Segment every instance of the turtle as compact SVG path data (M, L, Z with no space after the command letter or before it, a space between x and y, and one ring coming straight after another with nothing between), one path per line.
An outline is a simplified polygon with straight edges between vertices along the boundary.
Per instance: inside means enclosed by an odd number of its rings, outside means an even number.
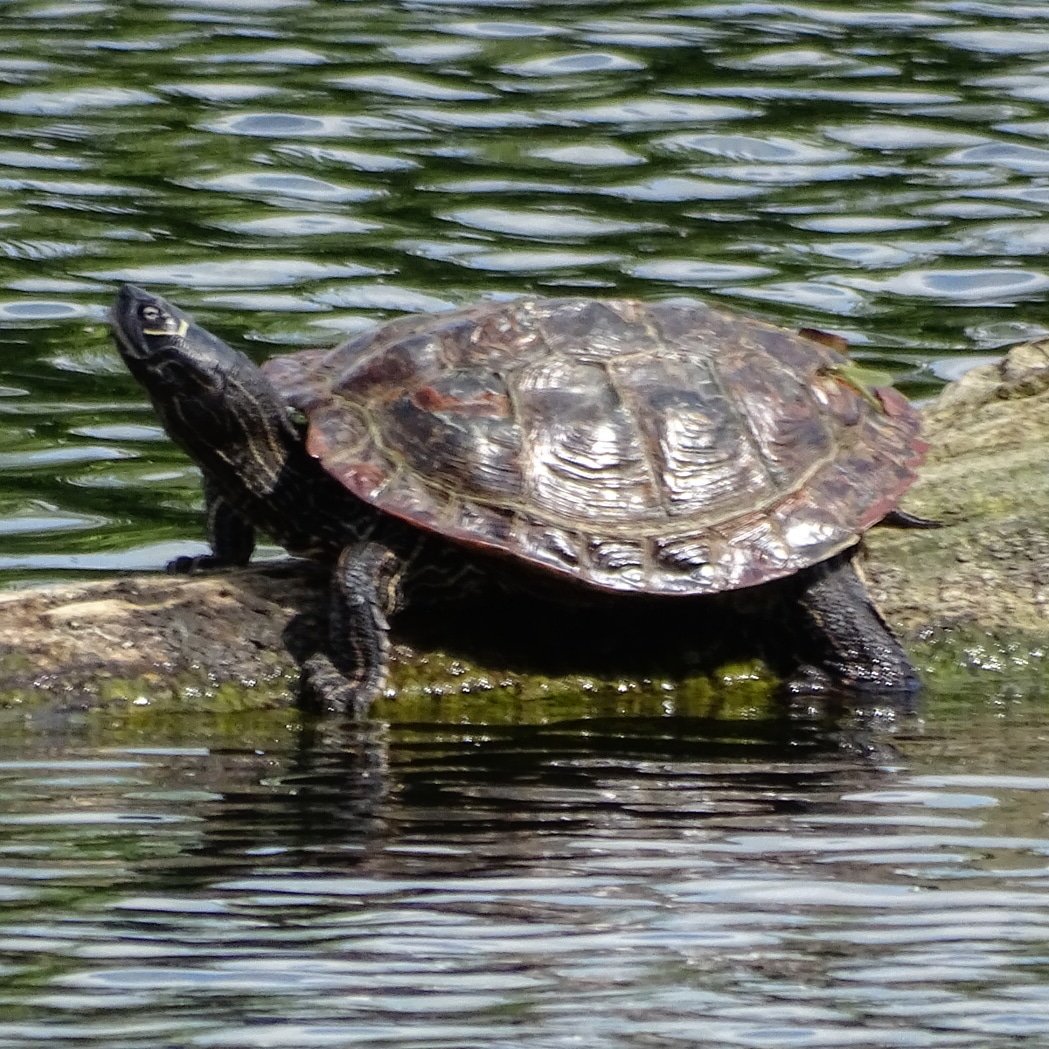
M292 553L331 565L328 639L302 661L302 688L323 705L362 717L387 685L390 617L408 604L454 598L482 586L545 587L559 600L583 602L602 593L624 601L642 597L681 601L730 594L758 600L786 591L791 613L817 655L800 665L792 683L909 696L919 688L918 675L867 590L854 558L864 532L880 522L926 523L897 509L925 454L917 412L900 392L858 380L836 337L789 329L697 301L526 297L395 319L332 347L277 355L259 366L156 294L125 284L110 314L116 345L131 373L144 386L168 435L198 464L203 476L210 554L176 559L168 568L176 572L247 564L260 530Z

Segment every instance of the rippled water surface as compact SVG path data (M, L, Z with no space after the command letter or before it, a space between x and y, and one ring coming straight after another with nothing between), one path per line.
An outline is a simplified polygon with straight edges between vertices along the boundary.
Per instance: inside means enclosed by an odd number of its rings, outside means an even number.
M258 356L323 343L405 311L442 310L484 296L538 292L702 296L788 322L835 329L920 395L1006 343L1043 330L1049 273L1042 259L1049 241L1049 7L961 2L834 6L811 3L342 3L317 0L15 3L0 4L0 575L160 565L175 540L194 550L200 525L196 477L165 441L107 341L103 315L116 284L127 279L159 289Z
M116 284L127 279L160 290L258 357L331 342L384 318L522 292L700 296L785 322L838 330L918 397L1012 341L1049 329L1049 5L949 0L885 4L444 2L7 0L0 16L0 583L160 563L201 547L197 475L168 443L108 342L103 316ZM872 720L779 710L700 711L654 701L434 708L432 720L353 734L298 724L294 716L110 721L0 726L0 1046L544 1046L1049 1046L1049 723L1044 696L1000 695L990 674L985 693L933 700L915 716Z
M531 710L531 725L485 714L340 735L254 721L211 730L208 748L185 743L178 723L137 742L134 723L87 722L61 740L6 730L0 753L0 1045L168 1046L747 1047L1049 1045L1049 787L1044 758L1049 727L1044 698L946 705L892 726L745 711L716 719L612 701L580 713L556 702Z

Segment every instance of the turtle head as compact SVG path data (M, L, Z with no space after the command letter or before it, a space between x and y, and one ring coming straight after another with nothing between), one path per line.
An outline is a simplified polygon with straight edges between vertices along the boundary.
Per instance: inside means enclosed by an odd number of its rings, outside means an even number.
M197 324L183 312L162 298L132 285L123 285L119 291L110 315L111 325L117 347L132 373L155 397L191 396L221 390L226 375L242 367L246 358Z
M258 460L260 449L274 454L300 438L288 419L287 408L255 362L194 322L189 316L162 298L129 284L119 290L110 317L115 344L132 374L147 391L168 434L206 470L222 462L236 470L241 463ZM278 462L265 465L279 468Z

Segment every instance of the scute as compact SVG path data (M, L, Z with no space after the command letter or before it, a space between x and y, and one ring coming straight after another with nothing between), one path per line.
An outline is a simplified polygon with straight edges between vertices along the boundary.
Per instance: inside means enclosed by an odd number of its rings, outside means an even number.
M326 351L308 351L269 361L264 370L284 398L309 416L309 449L346 487L384 511L459 541L501 553L602 589L688 595L746 587L797 571L848 547L892 508L912 481L924 453L916 412L895 391L857 391L837 373L846 360L828 339L788 331L757 320L697 304L532 298L479 305L446 314L402 318Z

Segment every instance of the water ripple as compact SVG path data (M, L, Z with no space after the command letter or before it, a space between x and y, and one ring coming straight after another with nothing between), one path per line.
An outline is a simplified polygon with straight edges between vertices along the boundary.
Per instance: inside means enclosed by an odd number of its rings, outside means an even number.
M596 104L547 110L544 114L547 121L557 125L585 124L614 125L622 131L636 130L655 126L681 124L704 124L710 121L732 120L757 115L761 110L725 104L653 98L639 98L610 104Z
M780 136L772 136L765 138L736 134L696 133L679 133L655 140L655 144L674 150L703 153L734 160L759 161L766 164L786 164L790 165L841 162L853 155L849 151L818 146Z
M655 176L636 182L602 188L599 192L629 201L678 202L701 200L734 200L750 198L761 195L762 190L711 179L704 179L685 176Z
M1049 49L1049 32L1029 29L1020 30L1002 29L953 29L934 34L934 39L966 51L977 51L992 55L1044 55Z
M634 152L612 143L596 143L587 145L574 145L539 147L529 150L529 156L536 158L546 160L557 166L569 165L587 168L613 168L619 166L631 166L646 163L645 158Z
M351 76L335 78L327 81L333 86L357 93L370 92L401 98L424 99L435 101L477 101L494 97L491 92L443 83L425 81L418 78L391 74L358 74Z
M726 282L763 278L776 272L772 267L754 265L718 263L687 259L661 259L648 262L639 262L628 267L627 272L634 276L660 281L666 281L685 286L713 286Z
M206 261L161 265L139 265L113 270L92 271L86 274L94 279L113 282L125 282L208 289L215 288L284 286L337 277L355 277L379 274L380 270L355 263L317 263L304 260L286 258L282 259L230 259L226 261Z
M178 1040L196 1045L383 1044L395 1030L398 1044L548 1045L579 1037L599 1046L667 1041L749 1045L945 1045L952 1030L994 1039L1042 1031L1045 994L1027 960L1049 937L1049 892L1003 881L1049 850L1046 836L996 833L990 823L1020 795L1044 802L1049 782L1035 771L960 773L926 764L912 773L881 771L837 759L789 761L790 741L775 745L757 720L710 728L742 747L735 761L717 757L686 717L644 722L632 714L552 722L544 729L464 723L399 728L378 764L355 750L150 748L77 761L0 760L9 849L54 840L49 849L10 869L24 917L0 931L0 948L26 965L47 964L46 975L21 996L19 1017L0 1017L0 1036L16 1042L48 1029L101 1045L141 1024L135 1037L146 1046ZM54 921L38 891L108 878L108 893L85 895L77 921ZM70 834L120 836L120 862L70 863ZM90 807L70 817L66 803L70 775ZM690 740L685 757L660 752L660 739ZM952 825L938 814L951 807L970 815L967 826ZM172 870L194 870L192 887L179 891ZM986 856L1001 857L1002 876L987 871ZM999 742L981 730L980 754ZM525 1000L527 1022L507 1024ZM317 817L310 832L300 820L303 810ZM968 736L950 742L956 760Z
M646 68L644 63L620 54L592 51L543 56L525 61L505 64L499 67L502 72L528 77L562 77L595 72L634 71Z
M269 200L298 199L336 203L360 202L374 199L382 195L382 191L377 189L336 183L296 173L273 171L250 171L200 179L175 180L177 184L200 190L262 197Z
M162 84L158 86L158 90L171 95L179 95L216 104L226 104L235 102L252 101L263 98L269 98L283 93L280 89L263 85L223 80Z
M58 91L32 90L6 96L0 95L0 112L23 115L72 116L87 111L93 111L140 105L150 105L160 102L159 96L151 92L113 86L109 87L94 86Z
M909 270L879 281L842 277L842 282L861 288L903 295L934 298L945 302L960 301L1012 301L1018 296L1039 294L1049 288L1049 276L1039 271L1019 269L992 269L960 268L959 269Z
M531 239L577 239L598 236L611 236L655 228L652 223L634 222L596 217L563 209L507 209L491 207L472 207L453 210L437 217L469 227Z
M320 116L276 112L272 113L237 113L199 123L202 130L218 133L267 138L310 138L319 137L337 139L370 138L409 133L414 130L410 124L387 117L338 115Z
M295 144L275 146L274 153L285 156L306 159L322 164L335 164L367 172L405 171L419 168L420 164L416 161L408 158L380 153L340 148L313 147Z
M337 214L312 212L284 213L263 218L237 220L233 219L218 219L213 222L214 227L253 238L317 236L339 236L366 233L380 228L380 223Z

